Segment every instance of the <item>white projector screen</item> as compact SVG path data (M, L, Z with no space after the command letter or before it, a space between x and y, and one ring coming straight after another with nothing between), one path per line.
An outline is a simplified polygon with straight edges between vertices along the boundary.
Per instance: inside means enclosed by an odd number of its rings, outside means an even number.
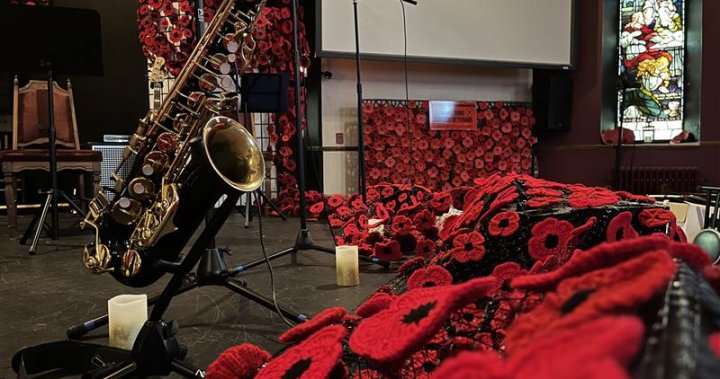
M466 63L491 64L503 66L573 68L573 0L417 0L418 5L405 4L407 23L407 53L409 61L431 63ZM361 57L365 59L402 60L404 53L403 20L400 0L358 0ZM353 0L316 0L318 16L317 23L318 56L330 58L349 58L355 53L355 41L353 7Z

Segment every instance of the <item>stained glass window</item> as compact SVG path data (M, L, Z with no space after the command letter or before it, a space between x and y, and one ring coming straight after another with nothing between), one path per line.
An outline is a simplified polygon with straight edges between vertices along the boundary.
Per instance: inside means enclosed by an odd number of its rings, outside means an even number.
M683 131L684 92L685 30L685 0L620 0L619 24L618 105L618 122L622 122L622 126L634 132L636 141L649 142L668 141Z

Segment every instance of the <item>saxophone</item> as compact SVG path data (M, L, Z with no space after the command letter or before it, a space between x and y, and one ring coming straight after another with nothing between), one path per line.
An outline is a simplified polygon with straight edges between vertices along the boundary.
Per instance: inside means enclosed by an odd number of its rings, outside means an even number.
M93 274L109 272L124 285L138 287L150 285L175 266L181 251L209 211L223 194L233 191L255 191L264 181L265 165L261 149L253 136L240 123L224 115L237 111L236 80L230 75L244 72L249 67L256 42L251 34L267 0L262 0L252 7L246 0L225 0L181 71L159 109L149 111L140 123L124 151L123 158L113 177L116 185L112 202L102 191L91 201L87 215L81 223L81 227L95 229L94 243L86 245L83 252L83 263ZM121 178L118 172L129 172Z

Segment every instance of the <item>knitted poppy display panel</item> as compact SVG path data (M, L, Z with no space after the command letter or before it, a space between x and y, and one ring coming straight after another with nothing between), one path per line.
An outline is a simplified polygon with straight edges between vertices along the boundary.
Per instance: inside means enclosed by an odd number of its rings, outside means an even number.
M464 282L472 278L493 274L503 278L525 273L542 273L556 269L566 262L576 251L589 249L604 242L622 241L656 233L667 235L673 240L685 241L685 236L676 223L674 215L667 209L656 204L652 198L579 185L568 185L538 179L525 175L496 175L475 181L475 186L456 189L452 192L453 203L460 211L444 217L438 232L438 253L422 264L427 267L440 266L452 275L452 283ZM407 285L418 285L417 280L410 280L414 272L403 270L391 285L396 293L404 291Z
M367 180L369 184L392 183L412 183L430 188L434 191L448 191L454 188L472 184L475 178L484 177L497 173L529 173L532 165L532 145L538 141L531 131L536 121L529 103L483 102L474 103L477 114L477 127L469 130L433 130L429 117L430 101L367 100L363 103L365 146L365 159L367 167Z
M567 185L516 174L496 174L487 178L475 180L474 185L455 188L447 192L434 192L425 187L396 184L381 184L368 187L367 202L363 203L357 194L329 196L326 202L316 202L316 213L327 209L331 226L340 232L335 241L341 245L357 245L361 253L387 260L400 260L404 255L422 258L408 264L438 264L453 273L453 283L489 274L500 264L514 261L519 269L535 272L547 271L568 259L575 249L585 249L606 241L617 241L655 233L670 234L674 239L683 240L684 236L670 211L654 204L653 198L580 185ZM394 287L406 282L409 276L401 274ZM505 271L517 266L503 266Z
M213 372L224 373L234 366L235 374L207 376L214 378L236 377L241 378L503 378L603 378L660 377L669 372L688 378L713 378L720 368L720 301L714 288L718 288L720 274L704 253L694 246L672 241L666 236L656 235L603 244L575 255L561 267L550 272L521 275L509 280L491 276L473 279L463 283L410 289L399 295L378 292L352 314L342 309L331 308L287 332L280 340L296 343L264 364L257 364L258 353L250 349L231 349L216 362ZM257 363L251 368L246 364L230 364L236 360ZM247 357L238 356L240 350L246 351Z

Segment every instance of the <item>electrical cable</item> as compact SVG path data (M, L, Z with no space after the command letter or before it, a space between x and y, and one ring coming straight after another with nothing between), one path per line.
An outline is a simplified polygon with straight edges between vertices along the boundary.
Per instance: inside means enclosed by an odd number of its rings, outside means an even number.
M261 201L256 202L258 213L258 221L259 227L260 241L261 247L263 254L269 273L271 284L272 300L276 311L283 321L284 322L291 327L294 327L295 325L285 317L280 308L277 299L275 282L274 271L272 265L268 256L264 242L263 225L262 216L262 212ZM260 194L256 192L255 195L260 197Z

